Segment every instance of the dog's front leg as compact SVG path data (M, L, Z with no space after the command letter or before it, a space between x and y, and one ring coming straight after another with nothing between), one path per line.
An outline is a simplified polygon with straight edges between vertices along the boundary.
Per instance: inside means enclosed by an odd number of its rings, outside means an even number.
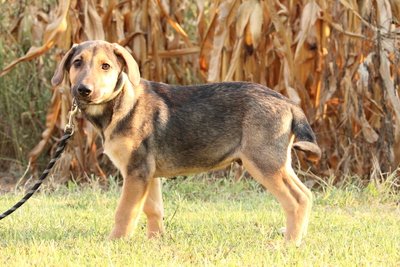
M110 239L122 238L130 235L134 230L137 224L140 213L143 209L143 205L146 199L149 187L150 177L144 177L142 173L140 176L133 175L136 173L134 172L124 178L124 182L122 190L122 194L117 209L115 216L115 221L114 228L109 236L109 240Z
M161 189L161 182L159 178L154 178L150 181L148 193L144 206L143 210L147 217L147 238L157 237L165 231L163 223L164 212L162 196Z

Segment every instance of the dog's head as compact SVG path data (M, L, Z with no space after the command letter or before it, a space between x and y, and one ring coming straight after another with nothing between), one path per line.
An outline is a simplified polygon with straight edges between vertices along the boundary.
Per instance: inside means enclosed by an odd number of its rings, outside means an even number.
M140 75L138 65L129 52L121 46L115 43L112 44L104 41L87 41L78 45L74 45L65 55L61 61L51 81L53 86L61 84L64 78L65 71L69 73L72 95L80 102L88 104L99 104L108 100L112 99L122 85L122 77L121 73L124 68L126 69L130 82L135 86L139 85L140 81Z

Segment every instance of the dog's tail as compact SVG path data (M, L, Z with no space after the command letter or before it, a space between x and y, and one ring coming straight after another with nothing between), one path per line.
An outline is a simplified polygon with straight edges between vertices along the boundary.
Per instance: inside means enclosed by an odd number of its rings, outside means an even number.
M293 144L293 148L304 152L308 158L312 161L317 161L321 156L321 151L316 141L316 137L309 124L303 112L299 107L296 106L292 108L293 119L292 124L292 131L298 141Z

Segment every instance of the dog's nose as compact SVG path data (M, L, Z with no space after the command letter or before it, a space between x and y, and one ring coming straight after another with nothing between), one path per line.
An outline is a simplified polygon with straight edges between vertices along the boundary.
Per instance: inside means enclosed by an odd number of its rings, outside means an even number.
M85 84L79 84L78 88L77 89L79 95L86 97L90 95L92 91L92 90L91 86L89 86Z

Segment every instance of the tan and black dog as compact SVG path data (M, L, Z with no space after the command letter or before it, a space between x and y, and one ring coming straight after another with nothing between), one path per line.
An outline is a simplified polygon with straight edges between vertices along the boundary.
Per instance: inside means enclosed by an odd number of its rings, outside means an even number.
M65 71L69 73L72 94L76 99L81 111L100 133L103 139L104 151L120 170L124 179L122 194L115 216L115 224L109 238L119 238L128 236L135 228L141 210L147 215L147 237L154 237L163 232L163 205L159 177L166 177L203 172L222 168L235 161L243 164L251 175L271 192L280 202L286 214L286 223L285 240L299 244L302 237L306 234L312 201L312 194L300 181L291 167L291 147L303 151L312 160L317 160L321 153L312 130L302 110L290 100L275 91L258 84L243 82L229 82L190 86L174 86L140 79L139 67L129 52L119 45L101 41L89 41L74 46L66 54L58 67L52 80L52 85L57 86L63 81Z

